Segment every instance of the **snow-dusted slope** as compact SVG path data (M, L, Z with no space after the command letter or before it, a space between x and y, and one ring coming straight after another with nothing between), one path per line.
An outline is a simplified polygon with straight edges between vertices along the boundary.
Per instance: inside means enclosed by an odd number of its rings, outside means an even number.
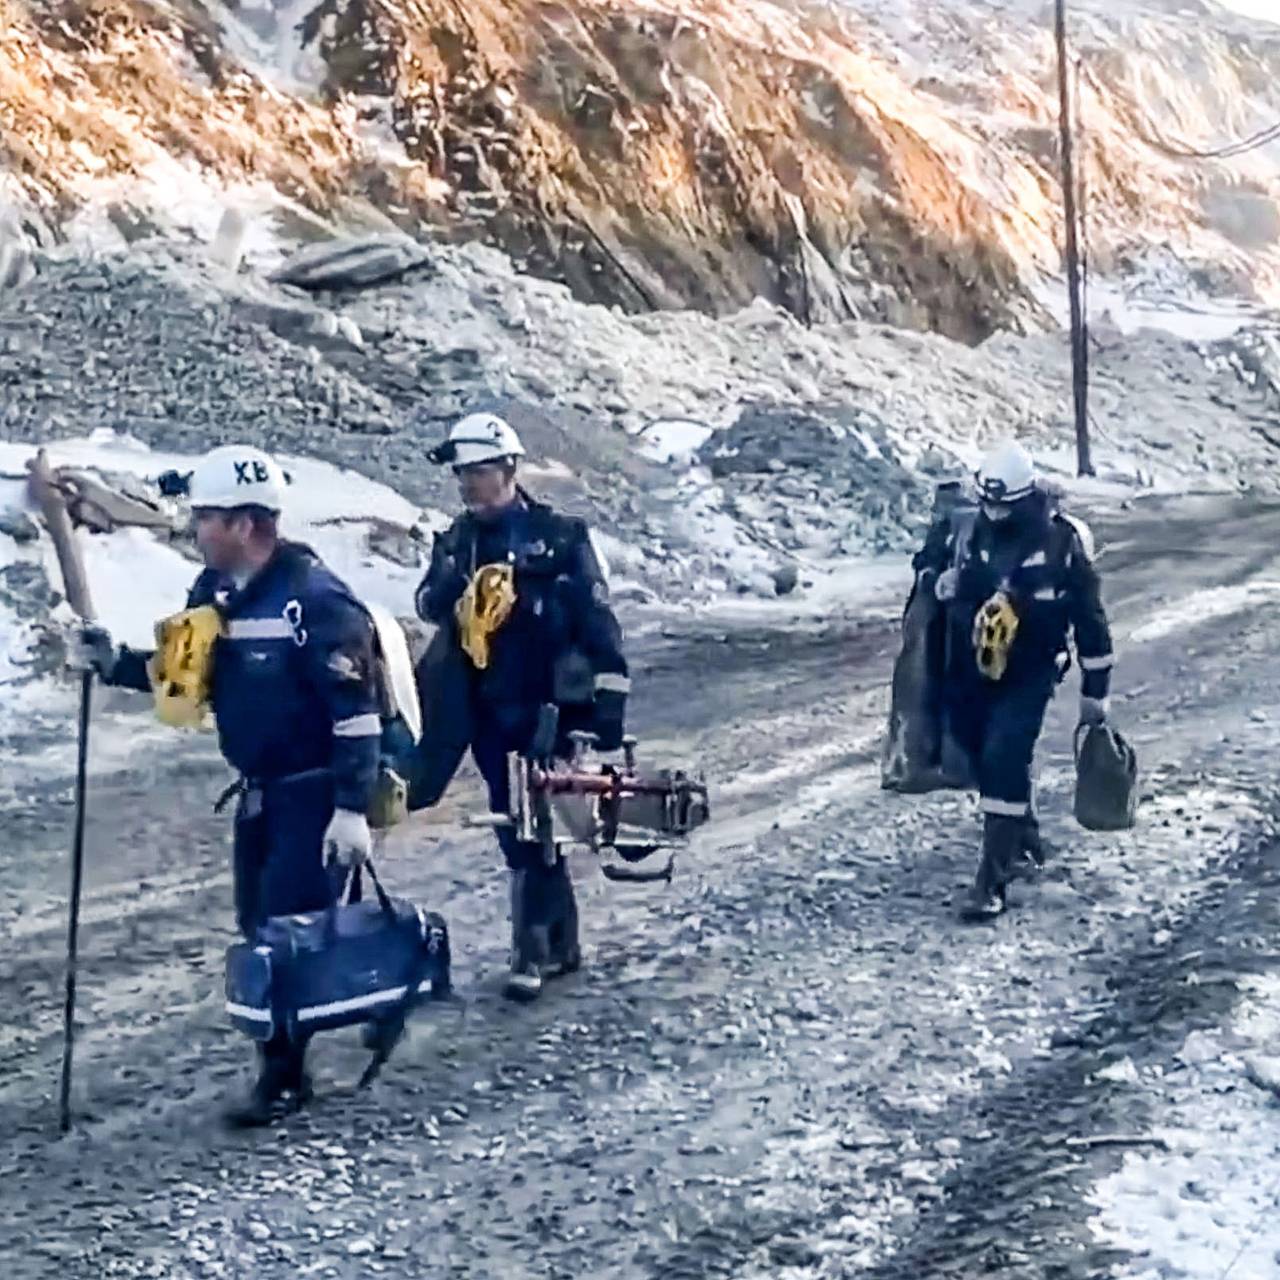
M26 785L45 770L66 768L72 689L62 676L63 643L75 622L61 595L61 576L51 542L39 529L23 477L34 446L0 443L0 758L6 776L0 806L11 789ZM312 545L363 598L404 616L412 613L412 592L422 572L412 548L445 518L440 512L423 511L391 490L355 473L309 459L280 455L293 481L283 524L287 535ZM190 543L134 526L107 533L77 532L97 616L118 641L144 648L153 646L155 622L181 609L199 567ZM191 455L150 450L138 440L104 430L89 438L60 441L49 448L51 464L85 469L101 476L153 481L165 469L191 470ZM104 721L96 746L96 768L112 769L146 741L165 739L140 704ZM182 528L182 512L174 509L175 528ZM32 744L49 747L43 760Z
M1041 322L1029 289L1059 265L1060 207L1050 6L1032 1L853 0L836 5L710 0L579 0L553 7L522 0L373 0L145 6L135 0L84 0L54 9L41 0L0 0L0 192L53 225L99 241L159 226L211 238L226 207L248 218L248 249L267 255L281 240L355 223L441 228L498 242L531 269L568 280L579 295L639 308L687 305L724 312L762 295L808 318L858 316L933 328L971 341L1005 325ZM1275 298L1280 291L1277 145L1226 162L1180 159L1175 151L1214 147L1280 120L1280 30L1210 4L1073 3L1071 32L1084 61L1080 89L1091 252L1102 271L1170 245L1215 285Z

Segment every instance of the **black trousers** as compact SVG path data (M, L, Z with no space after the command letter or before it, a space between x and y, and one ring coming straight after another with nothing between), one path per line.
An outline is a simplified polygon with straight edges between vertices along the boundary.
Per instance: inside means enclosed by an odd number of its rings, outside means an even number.
M578 929L576 902L571 878L563 858L558 856L549 862L541 843L520 841L514 829L498 827L496 836L507 866L513 874L513 895L512 908L515 948L539 958L538 953L550 951L552 960L560 950L576 950ZM499 728L477 725L470 750L487 786L491 813L507 813L511 804L507 753L515 748ZM537 935L539 942L526 935Z
M331 904L340 886L337 875L324 867L323 836L334 812L333 782L326 772L319 771L248 789L242 794L235 821L233 863L234 894L237 924L244 936L251 941L267 917L323 910Z
M1032 819L1032 802L1034 753L1056 685L1056 671L1038 678L995 682L967 682L948 699L948 719L953 736L971 758L978 781L982 810L987 815L1020 819Z
M319 772L248 788L242 793L234 824L233 888L237 926L250 942L267 917L323 910L333 903L346 878L345 872L324 867L323 836L334 811L333 784L327 773ZM292 1042L283 1031L260 1047L261 1085L272 1093L301 1087L306 1040Z

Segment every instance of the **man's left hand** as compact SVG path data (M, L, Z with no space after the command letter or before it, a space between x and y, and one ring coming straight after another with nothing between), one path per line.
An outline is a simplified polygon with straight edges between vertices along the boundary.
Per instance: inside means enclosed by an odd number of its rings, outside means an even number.
M1104 725L1107 721L1109 716L1109 699L1103 698L1092 698L1082 696L1080 701L1079 718L1079 725L1092 727Z

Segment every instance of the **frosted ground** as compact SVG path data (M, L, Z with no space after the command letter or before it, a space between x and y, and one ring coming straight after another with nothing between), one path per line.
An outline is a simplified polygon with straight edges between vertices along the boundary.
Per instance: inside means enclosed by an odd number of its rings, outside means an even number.
M977 349L865 322L809 328L765 303L725 319L587 308L484 247L434 247L420 271L366 290L305 294L266 279L291 250L269 218L250 217L244 270L232 276L209 259L223 208L264 194L221 190L177 163L144 174L180 238L124 246L92 209L28 285L0 299L0 515L21 506L21 469L34 441L55 439L55 458L148 477L222 440L246 438L282 453L299 481L293 525L368 597L405 613L424 545L382 528L433 530L453 507L450 479L423 466L423 452L463 408L489 403L516 417L533 450L532 488L592 517L603 532L638 669L636 721L653 753L708 768L718 817L665 897L616 891L580 861L592 967L556 1007L514 1024L484 984L502 967L502 894L489 849L459 822L478 794L467 778L434 822L400 833L388 854L395 885L447 908L475 1011L460 1028L421 1027L376 1097L352 1098L353 1046L326 1045L317 1114L247 1154L208 1124L244 1059L217 1006L217 969L228 918L224 831L207 806L225 779L208 740L163 735L137 701L103 696L94 729L81 1135L61 1147L48 1137L65 883L73 689L31 651L50 617L51 549L0 533L0 737L5 759L0 983L25 997L4 1029L0 1119L15 1141L0 1218L19 1276L293 1276L304 1263L322 1275L540 1275L846 1277L1266 1278L1276 1274L1275 818L1277 362L1274 318L1252 302L1210 294L1168 254L1092 283L1097 480L1071 485L1074 503L1095 519L1121 648L1116 714L1142 751L1147 781L1141 830L1119 839L1085 835L1069 822L1071 692L1050 721L1042 778L1048 829L1060 855L990 940L952 926L949 901L970 872L977 828L970 799L946 796L905 803L878 792L876 752L908 551L921 532L933 483L969 469L990 441L1016 430L1058 480L1073 476L1068 372L1062 335L998 336ZM130 531L83 538L99 610L119 637L145 644L155 617L176 607L196 568L178 549ZM244 32L248 53L303 80L293 47ZM912 5L882 9L913 55ZM1048 280L1038 297L1061 316L1061 282ZM1071 1145L1083 1136L1122 1139L1116 1148Z

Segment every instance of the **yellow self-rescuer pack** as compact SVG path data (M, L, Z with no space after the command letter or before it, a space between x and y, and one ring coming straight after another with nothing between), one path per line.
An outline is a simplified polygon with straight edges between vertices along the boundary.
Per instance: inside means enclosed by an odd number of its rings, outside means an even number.
M201 728L207 725L212 693L215 642L224 632L224 622L216 607L207 605L186 610L160 621L156 626L157 647L149 666L157 716L166 725L183 728Z
M478 569L458 602L455 612L461 645L477 670L486 670L489 664L491 640L509 618L516 604L515 573L511 564L489 564Z
M979 668L983 676L995 682L1002 679L1007 668L1009 653L1017 633L1019 622L1017 613L1008 595L1002 591L998 591L982 605L975 620L973 641Z

